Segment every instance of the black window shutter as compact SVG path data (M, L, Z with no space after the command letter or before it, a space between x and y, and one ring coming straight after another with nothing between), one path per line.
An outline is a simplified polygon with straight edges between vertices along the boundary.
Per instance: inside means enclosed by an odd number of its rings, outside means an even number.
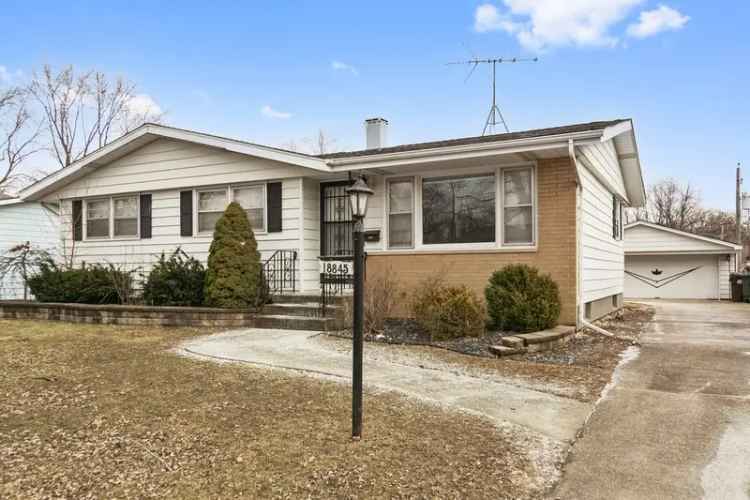
M72 221L73 237L74 241L81 241L83 238L83 222L82 218L83 214L82 207L82 200L73 200L72 205Z
M140 233L142 239L148 239L152 238L152 194L140 194Z
M268 232L282 232L282 182L267 183L267 192Z
M193 191L180 191L180 220L181 236L192 236L193 232Z

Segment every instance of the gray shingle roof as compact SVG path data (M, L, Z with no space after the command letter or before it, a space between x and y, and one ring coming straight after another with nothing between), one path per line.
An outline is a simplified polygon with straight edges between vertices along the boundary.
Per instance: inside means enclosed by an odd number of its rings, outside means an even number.
M601 121L547 128L491 135L470 137L395 146L376 149L368 149L355 151L324 154L317 157L325 159L335 159L350 158L373 155L439 148L444 147L495 142L499 142L515 140L599 130L615 125L626 120L622 119L607 121Z

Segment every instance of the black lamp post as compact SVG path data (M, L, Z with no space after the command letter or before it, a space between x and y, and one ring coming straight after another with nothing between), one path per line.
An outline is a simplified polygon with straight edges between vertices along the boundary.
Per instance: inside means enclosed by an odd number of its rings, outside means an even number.
M350 199L352 215L355 222L353 233L354 254L353 297L353 355L352 440L361 440L362 426L363 361L363 331L364 297L364 235L363 220L366 214L369 197L374 193L367 184L364 177L360 176L354 184L346 190Z

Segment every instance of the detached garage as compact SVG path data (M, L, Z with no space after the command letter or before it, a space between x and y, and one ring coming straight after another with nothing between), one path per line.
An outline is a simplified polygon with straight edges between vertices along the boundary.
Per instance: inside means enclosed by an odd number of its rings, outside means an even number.
M625 227L624 245L625 249L625 273L624 296L630 298L707 299L730 299L729 273L736 271L742 247L731 243L645 222L636 222Z

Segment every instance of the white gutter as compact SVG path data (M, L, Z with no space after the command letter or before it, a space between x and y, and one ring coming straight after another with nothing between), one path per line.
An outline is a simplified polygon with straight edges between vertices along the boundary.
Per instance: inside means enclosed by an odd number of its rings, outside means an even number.
M423 149L341 158L335 158L327 160L328 165L334 170L345 170L337 167L358 166L365 168L387 166L392 163L404 164L411 162L419 162L420 158L424 161L434 161L436 156L459 156L463 155L484 156L494 154L507 154L532 150L566 148L569 140L590 140L598 143L604 130L594 130L561 135L518 139L508 141L464 144L456 146L447 146Z

